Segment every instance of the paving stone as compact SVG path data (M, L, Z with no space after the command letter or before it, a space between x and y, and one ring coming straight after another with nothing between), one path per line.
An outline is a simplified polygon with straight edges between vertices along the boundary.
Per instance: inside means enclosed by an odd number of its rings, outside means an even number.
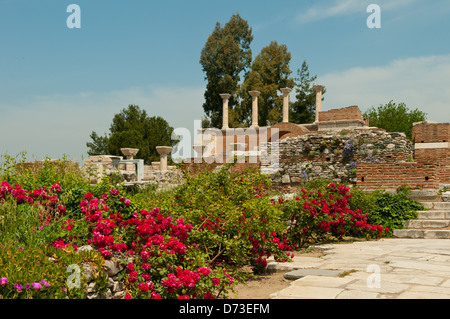
M356 290L344 290L344 291L337 295L335 299L378 299L380 294L375 292L371 292Z
M310 275L315 276L320 276L335 277L344 272L342 271L335 270L319 269L299 269L289 272L284 275L284 278L290 280L296 280Z
M444 281L440 286L442 287L446 287L450 288L450 279L448 279Z
M394 293L392 294L400 293L407 290L409 287L409 285L400 283L398 283L383 281L382 277L381 276L380 286L379 288L368 285L367 279L365 280L360 280L356 282L350 284L346 286L346 289L350 289L378 293Z
M290 287L272 295L271 298L282 299L297 299L301 298L316 299L431 299L450 299L450 256L449 241L445 239L422 239L390 238L381 240L346 244L327 244L326 256L321 257L322 263L315 267L310 267L309 272L321 269L325 271L346 271L355 270L344 277L320 275L308 275L296 280L291 283ZM374 273L366 268L371 265L379 266L381 288L369 287L368 280Z
M343 277L330 277L314 275L310 275L299 279L291 283L291 286L313 286L320 287L339 288L343 288L347 285L355 281L355 278Z
M305 299L334 299L344 290L337 288L319 287L311 286L292 286L292 285L270 296L271 299L282 299L286 298Z
M437 294L446 295L448 299L449 297L450 299L450 289L449 287L445 287L439 286L440 287L432 286L425 286L420 285L416 286L412 286L409 290L409 291L414 292L434 293Z
M400 294L395 298L398 299L447 299L450 297L436 293L429 293L419 292L407 291Z

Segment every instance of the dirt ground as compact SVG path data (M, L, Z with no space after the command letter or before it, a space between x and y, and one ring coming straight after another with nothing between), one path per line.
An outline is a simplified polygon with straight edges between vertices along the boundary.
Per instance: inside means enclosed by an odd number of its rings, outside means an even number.
M284 272L276 272L274 273L270 273L259 275L254 278L250 279L244 283L238 283L235 289L234 293L230 293L229 296L230 299L234 298L241 299L269 299L270 294L274 293L288 287L292 281L284 278ZM308 252L298 251L294 252L294 256L302 255L300 256L317 257L323 255L323 251L319 249L314 249Z

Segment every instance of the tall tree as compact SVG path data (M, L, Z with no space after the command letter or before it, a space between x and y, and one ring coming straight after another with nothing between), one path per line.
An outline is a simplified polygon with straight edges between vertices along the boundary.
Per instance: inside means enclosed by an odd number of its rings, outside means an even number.
M264 47L252 63L251 71L241 87L241 96L243 100L238 111L241 120L248 120L251 116L251 98L248 93L249 91L256 90L261 92L258 101L259 125L263 126L272 125L281 121L282 117L282 97L279 93L279 89L287 87L294 88L294 79L290 77L291 71L289 65L292 56L284 44L279 45L276 41L272 41L268 46Z
M207 82L206 90L204 96L205 100L203 108L207 118L203 123L209 123L213 127L221 127L222 119L222 100L220 96L221 93L230 93L229 108L232 110L237 103L238 98L237 93L241 76L246 77L252 58L252 54L250 46L253 39L252 30L244 19L241 18L239 14L235 14L230 19L223 27L218 22L214 30L210 36L201 52L200 62Z
M290 122L300 124L307 123L311 123L315 121L315 107L316 93L313 87L313 82L317 79L317 75L311 76L309 71L310 70L305 60L302 64L301 68L296 71L298 76L295 80L295 84L296 100L291 103L290 110L290 114L289 118ZM326 92L325 88L322 94Z
M173 128L161 117L149 117L145 110L141 110L138 105L129 105L128 108L124 109L113 117L109 136L98 136L97 132L92 132L90 136L93 141L86 144L89 149L87 154L92 155L108 154L111 155L122 155L120 148L138 148L139 151L136 157L144 160L148 164L152 161L158 160L159 156L156 150L156 146L168 146L173 145L172 136Z
M385 129L388 132L404 132L410 140L412 137L412 126L414 122L418 122L425 121L428 115L418 109L410 110L404 102L397 104L391 100L389 103L376 107L378 108L372 107L362 114L369 119L370 126L373 126Z

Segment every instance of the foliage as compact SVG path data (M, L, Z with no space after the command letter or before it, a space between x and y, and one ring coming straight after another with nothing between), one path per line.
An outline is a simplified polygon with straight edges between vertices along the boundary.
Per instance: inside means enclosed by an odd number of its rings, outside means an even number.
M379 224L389 229L388 236L392 236L393 230L402 228L405 221L417 218L418 214L417 211L425 209L422 204L410 198L409 199L407 189L396 194L378 191L373 193L361 193L361 191L353 191L354 194L359 194L358 202L352 205L363 207L368 214L368 222L370 223Z
M376 108L372 107L363 114L363 116L369 118L370 125L384 129L388 132L404 132L410 140L412 137L412 126L414 122L418 122L425 121L428 115L418 109L410 110L405 103L401 103L397 104L391 100L389 103L380 106Z
M99 179L98 172L90 171L89 168L85 171L75 162L68 160L65 155L62 159L54 160L47 158L39 162L26 162L24 152L20 160L19 156L13 157L7 154L3 155L0 168L0 176L2 180L13 186L18 184L26 193L30 190L35 193L42 191L47 192L50 190L49 185L58 185L57 200L59 205L63 206L68 217L75 218L81 217L78 205L83 198L84 194L89 192L98 197L109 190L113 184L120 191L124 190L123 185L119 184L120 178L117 174L104 175ZM98 182L94 184L90 183L90 177L94 177Z
M82 263L93 263L99 270L105 261L95 252L75 252L72 246L63 250L52 247L34 248L25 248L21 247L15 248L2 246L0 252L0 290L0 299L62 299L66 298L75 299L83 299L86 293L85 289L86 279L80 271L80 288L69 286L67 269L69 265L76 265L82 268ZM106 274L99 272L94 280L99 283L105 280Z
M207 254L212 266L227 266L236 271L243 266L249 264L253 267L255 272L261 271L266 264L265 258L271 256L281 260L288 260L287 252L290 248L283 235L285 228L281 216L281 212L270 204L269 193L270 183L269 178L250 169L239 173L230 173L227 165L215 173L204 173L194 178L188 178L186 183L178 188L175 195L172 214L182 216L194 226L192 237Z
M9 157L10 162L3 165L2 176L9 179L0 183L0 295L5 298L85 298L85 289L68 289L66 267L71 264L82 265L87 262L93 262L100 268L104 260L118 258L126 269L118 275L127 288L126 298L223 298L236 282L245 278L244 268L251 265L255 273L264 271L270 256L279 261L290 261L292 250L332 238L340 239L346 236L378 238L399 225L406 218L410 218L419 207L402 192L392 197L381 192L370 194L322 179L305 180L302 192L293 200L271 200L277 193L273 191L270 177L252 169L234 173L232 164L225 165L214 172L205 172L193 177L186 172L184 184L168 192L138 191L132 194L108 178L93 186L66 162L46 161L37 166L18 165ZM77 246L91 244L96 249L90 255L77 251ZM104 289L107 281L100 271L96 280L98 289ZM66 207L66 203L71 205L71 211Z
M291 56L286 45L278 45L277 41L272 41L269 46L264 47L256 57L251 66L251 71L242 86L241 95L243 101L238 111L241 113L239 119L241 123L252 118L251 98L247 92L256 90L262 92L258 99L258 106L259 124L263 126L276 124L282 120L282 105L283 101L282 96L278 96L278 89L287 87L294 88L294 80L289 76L292 72L289 67Z
M253 39L252 30L249 26L246 20L242 19L239 14L235 14L230 19L223 27L218 22L201 52L200 62L207 81L206 90L204 94L205 100L203 107L205 113L212 127L221 127L222 121L222 100L220 96L221 93L230 93L229 107L231 111L237 103L237 96L238 84L242 75L245 77L252 59L252 53L250 46Z
M136 105L129 105L128 108L124 109L119 113L114 115L110 128L109 136L98 136L97 132L92 132L90 136L92 142L87 142L88 152L89 155L99 155L106 154L122 156L121 149L125 146L129 148L135 148L140 149L136 157L143 159L148 164L159 159L155 146L168 146L172 145L172 138L173 128L169 126L168 122L159 116L149 117L146 111L141 109Z
M292 73L290 66L291 55L286 46L273 41L262 49L253 61L250 45L253 40L252 30L247 22L236 14L222 27L218 22L201 52L200 62L207 82L206 90L204 94L205 100L203 107L205 115L202 121L202 127L215 127L220 128L222 123L222 107L223 103L220 93L227 93L231 94L229 101L229 127L247 127L251 125L252 115L251 98L247 92L257 90L261 92L259 99L259 124L263 126L278 123L282 117L282 97L277 93L282 88L296 88L296 101L292 103L291 112L291 122L298 123L308 123L314 121L315 97L315 92L311 85L317 76L310 76L306 60L298 71L298 78L294 80L290 75Z
M298 76L295 80L295 84L296 100L291 104L290 109L290 113L289 118L290 122L299 124L310 123L315 122L315 111L316 93L313 87L313 82L317 79L317 75L311 76L307 64L305 60L302 64L301 68L296 71ZM325 88L321 94L325 94L326 90ZM324 99L322 96L322 100Z

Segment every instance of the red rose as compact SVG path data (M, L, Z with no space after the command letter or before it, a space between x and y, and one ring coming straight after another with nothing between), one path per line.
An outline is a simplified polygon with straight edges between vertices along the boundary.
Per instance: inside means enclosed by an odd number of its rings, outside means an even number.
M219 285L220 283L220 279L216 277L212 278L212 281L213 285Z

